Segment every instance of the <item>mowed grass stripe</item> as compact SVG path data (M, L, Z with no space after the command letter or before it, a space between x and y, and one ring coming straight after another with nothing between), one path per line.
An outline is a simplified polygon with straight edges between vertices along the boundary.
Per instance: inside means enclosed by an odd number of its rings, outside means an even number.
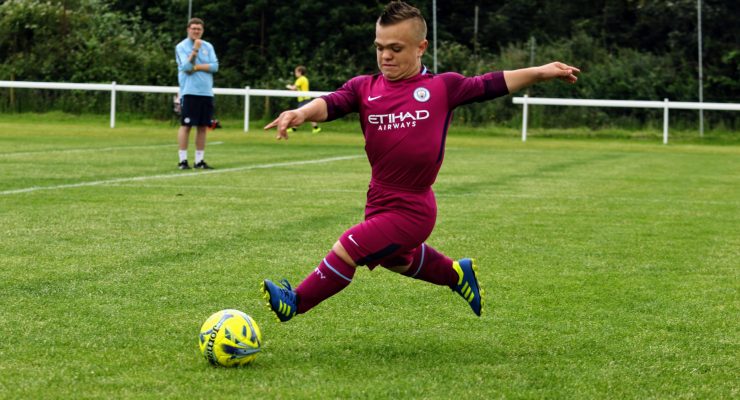
M6 152L0 153L0 157L13 157L36 156L46 154L58 154L81 153L108 151L110 152L115 151L125 151L168 147L172 148L177 146L177 144L160 144L158 145L146 145L138 146L134 145L130 146L117 146L97 148L77 148L48 150L42 150L26 152ZM209 142L207 146L215 146L225 144L221 141L217 141L213 142Z
M308 193L313 192L358 193L364 194L367 190L335 189L328 189L320 186L288 187L265 186L255 187L239 187L224 185L217 185L197 183L191 183L187 187L209 190L221 190L253 192L257 191L269 193L276 192ZM653 203L662 204L668 207L675 204L716 205L740 206L740 201L724 200L703 200L677 199L668 197L654 198L615 196L610 196L608 200L626 203L631 203L636 206L645 203ZM529 199L533 200L542 198L532 194L521 194L498 192L487 190L476 190L475 192L459 193L435 192L435 198L461 198L473 196L482 196L498 198ZM165 189L182 188L182 185L148 184L111 183L109 186L137 188L150 188ZM601 196L552 195L551 199L587 202L602 200Z
M44 190L54 190L121 183L121 182L144 181L158 179L169 179L189 177L195 177L199 175L210 175L261 169L304 165L324 163L339 161L356 159L363 156L357 155L351 155L309 160L295 161L255 165L200 171L195 171L195 173L178 173L109 179L105 180L50 186L39 186L20 189L8 190L0 192L0 195L9 195L39 191Z

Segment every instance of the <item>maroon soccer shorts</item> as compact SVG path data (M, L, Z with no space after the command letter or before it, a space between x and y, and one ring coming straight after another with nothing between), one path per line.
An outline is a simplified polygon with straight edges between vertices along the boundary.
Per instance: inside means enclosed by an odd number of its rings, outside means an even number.
M409 265L412 260L413 251L429 237L435 225L437 210L434 194L430 188L417 192L405 191L383 188L373 182L368 193L368 200L365 211L365 220L349 229L340 237L339 241L357 265L365 265L372 270L379 265L386 267Z

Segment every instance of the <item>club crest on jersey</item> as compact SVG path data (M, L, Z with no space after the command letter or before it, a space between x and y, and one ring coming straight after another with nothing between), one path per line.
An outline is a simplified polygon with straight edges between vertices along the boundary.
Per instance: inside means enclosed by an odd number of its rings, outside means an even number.
M429 90L423 87L418 87L420 88L415 89L413 95L414 99L418 101L419 102L427 102L430 98L430 94Z

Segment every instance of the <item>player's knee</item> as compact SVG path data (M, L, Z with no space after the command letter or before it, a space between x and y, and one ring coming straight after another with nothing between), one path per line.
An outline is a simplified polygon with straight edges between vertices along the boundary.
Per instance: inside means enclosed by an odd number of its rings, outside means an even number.
M351 266L356 267L356 264L352 258L339 241L338 241L333 245L332 250L338 257Z

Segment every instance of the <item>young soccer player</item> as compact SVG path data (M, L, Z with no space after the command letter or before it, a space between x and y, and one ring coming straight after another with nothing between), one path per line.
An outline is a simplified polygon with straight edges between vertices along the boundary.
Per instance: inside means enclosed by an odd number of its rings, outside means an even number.
M297 314L303 313L345 288L352 281L357 265L372 269L379 265L405 276L448 287L460 295L480 317L483 306L483 293L476 274L477 267L473 259L465 258L455 261L425 243L435 224L437 209L432 187L443 160L445 141L453 110L463 104L491 99L517 91L532 84L557 78L575 84L579 72L577 68L558 62L537 67L507 71L492 72L471 78L455 73L432 74L421 63L421 58L427 48L426 23L418 9L400 1L394 1L388 4L376 23L375 47L380 74L354 77L332 94L314 100L302 108L283 112L264 129L277 128L277 139L287 138L287 129L307 121L330 121L352 112L358 112L366 143L365 147L372 171L365 212L365 220L344 232L324 259L294 290L285 279L280 285L264 279L261 289L271 308L281 321L288 321Z
M286 85L286 88L296 91L302 91L306 92L309 91L309 81L306 75L307 70L305 66L300 65L295 68L294 73L296 80L293 85ZM297 109L307 104L311 101L311 97L297 97ZM312 133L320 133L321 129L317 122L312 122ZM287 129L291 132L295 132L296 130L293 126Z

